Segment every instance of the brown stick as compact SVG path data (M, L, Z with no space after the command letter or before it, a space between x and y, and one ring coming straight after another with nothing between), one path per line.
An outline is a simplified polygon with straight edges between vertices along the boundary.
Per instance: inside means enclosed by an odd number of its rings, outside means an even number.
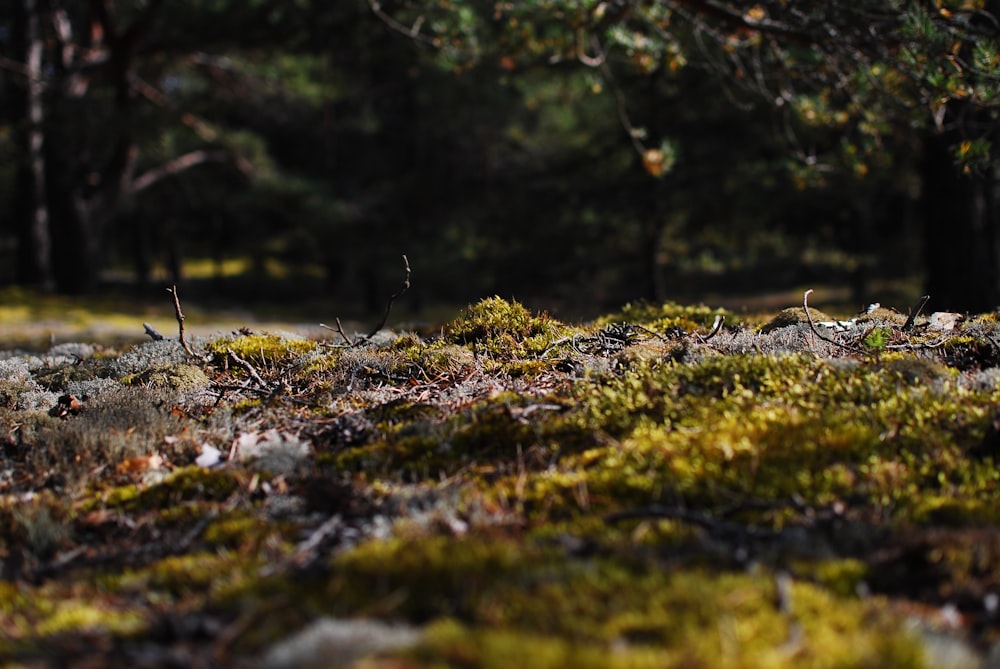
M201 359L201 357L192 350L185 338L184 323L185 317L182 312L176 285L174 285L166 290L172 294L175 310L175 314L179 329L179 340L183 348L190 356Z
M911 329L913 326L917 317L926 305L930 298L929 294L920 297L917 303L911 311L909 316L905 322L901 329L904 331Z
M833 345L857 354L865 355L865 351L839 342L820 333L813 320L808 305L808 296L813 292L812 288L804 292L803 301L803 306L810 328L815 335L822 340Z
M407 257L404 253L402 256L405 268L405 275L402 288L390 297L381 320L365 338L369 339L382 329L387 321L392 307L396 299L397 299L410 288L410 281L411 271Z
M146 334L151 337L155 341L159 341L164 339L163 335L158 332L153 326L148 323L143 323L144 329Z
M265 389L269 387L267 383L263 380L251 364L237 355L231 348L227 348L227 353L232 360L249 374L252 379Z
M348 337L344 331L339 317L335 317L337 326L336 328L332 328L326 324L320 323L320 327L337 332L344 340L347 347L352 346L354 342Z

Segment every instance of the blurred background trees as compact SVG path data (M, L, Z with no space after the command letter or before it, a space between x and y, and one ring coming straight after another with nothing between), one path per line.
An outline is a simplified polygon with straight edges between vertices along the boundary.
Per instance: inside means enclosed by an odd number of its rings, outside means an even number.
M416 1L130 0L18 0L0 9L0 282L81 294L111 285L147 288L175 280L205 299L324 299L359 311L377 311L399 282L399 254L407 253L415 270L411 304L456 304L494 293L582 315L639 298L658 300L737 296L822 285L841 288L845 304L931 292L935 309L984 310L1000 305L1000 238L994 146L1000 93L997 3L863 1L816 3L635 0Z

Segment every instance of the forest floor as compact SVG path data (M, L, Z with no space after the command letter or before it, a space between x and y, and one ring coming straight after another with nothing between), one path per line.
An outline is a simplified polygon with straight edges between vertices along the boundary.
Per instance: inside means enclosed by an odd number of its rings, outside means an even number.
M1000 411L1000 332L996 316L908 315L882 309L840 320L799 305L759 318L703 306L636 305L576 326L495 297L477 302L429 334L379 328L372 334L255 324L202 331L190 316L183 341L172 318L147 319L165 338L138 342L87 329L73 343L51 333L69 317L28 310L18 317L39 330L6 331L0 354L0 662L3 666L262 667L1000 667Z

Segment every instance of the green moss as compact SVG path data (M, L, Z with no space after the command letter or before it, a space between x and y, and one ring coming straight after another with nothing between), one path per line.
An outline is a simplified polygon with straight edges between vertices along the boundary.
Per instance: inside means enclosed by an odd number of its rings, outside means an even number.
M698 570L671 571L654 564L567 560L555 553L524 547L504 538L471 537L457 540L433 537L416 542L384 542L367 544L336 560L333 567L345 602L355 606L396 595L392 615L417 620L432 618L459 619L464 623L444 622L431 628L426 644L411 655L432 662L443 659L458 666L496 666L494 662L517 662L536 655L543 666L579 661L597 666L617 655L623 667L646 663L669 666L792 667L808 657L809 666L921 666L920 649L906 634L902 625L880 610L880 602L837 598L808 583L792 582L787 593L789 612L779 607L775 577L764 571L748 574L715 573ZM793 656L785 652L799 625L803 631Z
M423 620L442 615L472 615L474 607L482 603L482 596L507 576L523 568L537 556L537 552L524 547L512 540L473 537L462 539L429 536L409 539L400 537L381 541L369 541L334 559L333 566L342 588L338 598L350 610L362 610L367 602L400 591L405 592L405 600L398 604L410 619Z
M254 571L259 565L258 560L230 553L200 552L191 552L182 555L168 556L142 568L124 572L114 583L115 589L122 593L141 593L150 600L167 597L166 601L184 599L204 604L221 591L226 591L255 577Z
M444 327L444 334L447 341L472 347L474 351L491 358L503 360L541 354L559 337L563 326L545 314L536 316L519 303L506 301L493 296L467 308L460 317Z
M97 600L68 599L60 601L35 623L33 634L43 638L59 634L87 632L91 634L98 633L120 635L134 634L145 628L147 621L143 612L132 610L119 610L113 606L103 605Z
M849 559L830 559L796 566L796 572L808 578L828 590L836 596L845 597L857 596L869 577L869 566L861 560L848 558Z
M810 306L808 316L804 307L791 307L782 310L759 329L762 334L766 334L780 328L796 325L804 324L808 324L811 317L813 323L826 322L834 320L831 316Z
M669 667L670 652L664 650L612 648L606 645L543 636L529 632L470 628L454 620L442 620L432 625L426 632L426 640L418 647L406 653L407 659L422 667L454 667L492 669L505 669L509 667L531 667L541 669L560 669L570 667L601 669L608 668L660 668Z
M467 347L454 344L442 339L429 345L415 344L409 346L402 350L403 355L410 361L417 364L422 368L429 379L446 378L455 376L463 373L468 374L476 365L475 355Z
M57 392L65 390L69 384L73 382L90 380L97 378L98 374L92 364L66 364L55 367L43 369L34 374L35 380L45 389Z
M518 484L534 508L574 510L580 484L586 484L591 505L602 501L608 511L620 504L643 504L681 496L690 503L716 505L733 498L785 499L795 496L820 504L864 492L876 503L910 508L906 500L917 490L947 490L963 485L963 495L985 494L992 486L989 470L961 456L964 450L981 441L992 397L946 386L937 391L917 385L901 393L908 380L893 366L840 367L804 355L772 357L760 356L709 358L697 364L642 365L605 384L594 386L568 414L548 423L543 416L533 422L534 434L551 435L557 424L598 435L578 442L585 450L561 448L559 465ZM615 439L602 445L601 432Z
M188 364L167 365L157 366L146 369L139 373L125 376L119 381L124 385L139 385L157 388L186 391L207 386L209 382L207 375L200 367Z
M266 542L271 542L271 550L296 539L297 528L244 512L229 512L209 523L200 537L207 545L222 548L234 549L245 555L257 555Z
M50 581L39 585L29 585L23 582L0 581L0 656L8 659L19 656L27 658L34 654L50 652L54 649L53 639L78 637L92 639L96 637L136 635L147 629L149 617L139 604L120 601L84 583L68 585Z
M171 507L189 501L223 501L243 484L239 474L229 470L219 469L211 470L193 466L176 470L159 483L146 487L131 485L116 487L102 494L102 503L109 507L126 509L131 511L152 510Z
M579 331L494 297L471 307L429 343L414 335L339 350L270 335L234 335L206 346L219 355L232 348L266 378L287 380L294 402L268 402L236 392L180 415L163 410L184 383L159 366L125 379L132 387L95 394L79 414L35 430L17 398L38 388L29 377L0 388L4 453L16 494L0 499L0 558L23 579L15 588L0 581L0 630L37 656L41 628L68 635L141 633L148 618L209 615L247 625L231 649L235 660L251 656L319 615L379 617L431 624L424 644L397 655L406 666L920 667L920 645L905 633L898 610L876 593L976 608L1000 583L995 503L1000 477L993 454L1000 390L963 370L989 368L997 355L980 324L981 337L959 336L934 349L882 350L877 361L840 351L788 355L732 354L761 333L727 331L705 346L694 337L646 338L603 360L558 339L624 321L668 335L706 331L720 312L706 307L632 305ZM108 487L133 475L116 469L122 457L148 453L170 435L172 464L185 463L199 443L226 444L251 407L255 428L296 431L321 451L315 463L264 484L234 462L220 469L179 468L156 484ZM82 501L58 479L62 457L91 481ZM317 539L318 510L339 515L348 531ZM386 538L349 543L388 518ZM69 492L24 496L25 481ZM899 328L876 322L894 342ZM996 626L982 618L987 642ZM857 597L865 585L876 595Z
M222 360L226 358L227 350L231 350L241 358L258 367L261 374L268 365L281 366L315 351L319 347L315 341L288 338L273 334L249 334L220 338L207 343L205 348Z
M262 406L264 401L259 397L245 397L237 400L232 403L230 408L234 416L238 416L249 412Z
M954 527L991 525L1000 522L1000 511L992 501L939 495L927 492L914 498L911 506L907 510L907 517L915 523L930 525L942 525Z
M678 332L689 333L710 328L713 324L717 316L727 317L732 315L721 309L713 309L703 305L689 306L668 302L661 305L645 303L628 303L618 312L598 318L594 324L599 327L623 322L633 325L639 325L661 334L670 334Z

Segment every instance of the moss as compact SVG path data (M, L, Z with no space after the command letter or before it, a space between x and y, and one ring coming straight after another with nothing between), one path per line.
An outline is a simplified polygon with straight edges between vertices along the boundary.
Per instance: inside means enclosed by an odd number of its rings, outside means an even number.
M240 357L258 368L258 373L262 373L269 366L282 366L299 359L317 350L318 344L313 341L287 338L274 334L244 334L212 340L204 348L222 360L226 360L227 350L231 350Z
M426 640L419 646L406 654L408 661L415 662L416 666L439 667L479 667L483 669L501 669L509 667L534 667L540 669L558 669L567 667L594 668L654 668L669 667L670 653L664 650L644 649L638 651L612 648L604 644L584 644L577 641L543 636L529 632L497 629L472 629L454 620L441 620L426 630Z
M102 501L107 507L123 508L131 511L152 510L171 507L191 500L210 501L223 501L243 484L242 477L233 471L220 469L211 470L193 466L175 470L162 481L152 486L144 487L129 485L114 488L102 494Z
M250 412L262 406L264 402L260 397L245 397L237 400L232 403L230 409L234 416L239 416Z
M825 588L835 595L841 597L852 597L857 596L864 591L869 575L869 566L864 561L852 558L824 560L807 564L800 564L795 567L795 571Z
M863 324L887 324L896 326L900 326L906 323L908 316L893 309L878 306L868 310L858 316L857 321Z
M200 552L192 552L181 555L168 556L140 569L125 571L115 582L115 588L122 593L142 593L148 598L188 599L192 603L196 601L203 605L214 595L255 578L254 568L259 566L257 560L230 553Z
M119 380L123 385L137 385L171 390L187 391L207 386L209 382L207 375L200 367L188 364L167 365L153 366L138 373L126 375Z
M444 327L445 339L450 342L470 346L479 353L493 358L503 360L541 354L558 338L564 326L544 314L536 316L519 303L506 301L493 296L467 308L459 318Z
M34 375L35 380L45 389L58 392L66 390L70 383L95 379L98 375L92 365L86 364L66 364L40 370Z
M56 634L141 634L151 618L235 621L234 662L247 658L319 615L380 617L431 624L424 644L396 655L407 666L558 666L769 667L920 666L920 650L888 595L938 607L950 603L978 618L986 642L997 630L982 603L1000 585L995 500L1000 477L992 456L999 391L961 371L991 365L985 321L934 349L884 350L876 361L805 343L797 354L760 354L781 348L781 332L770 337L741 327L723 331L707 345L681 334L709 329L719 310L673 305L631 305L582 329L574 329L496 297L471 306L434 341L408 335L347 349L328 349L271 335L239 335L207 344L217 354L231 347L267 378L287 381L291 402L266 402L235 390L215 403L194 395L180 412L171 411L176 393L166 357L145 356L115 367L130 387L108 379L80 384L95 390L80 413L60 422L21 407L21 398L40 392L26 366L12 364L9 399L0 394L5 487L22 486L0 502L0 560L21 580L16 588L0 584L0 627L35 659L43 641L34 630L43 622ZM215 469L182 466L155 484L134 485L128 472L114 472L121 458L160 449L175 465L186 461L198 444L231 442L235 418L237 432L276 430L310 440L321 457L282 477L256 478L237 461ZM560 339L626 321L667 336L631 342L621 351L582 352ZM62 486L58 468L85 474L90 486L39 495L42 486ZM334 533L316 532L333 513L340 519ZM46 418L43 429L30 428L34 416ZM102 638L108 648L127 642Z
M563 447L559 467L529 478L525 491L533 504L552 511L554 501L562 499L572 510L579 483L574 473L584 471L591 503L605 499L610 510L617 504L640 504L678 496L695 503L715 505L732 496L777 499L797 496L820 504L863 491L878 503L900 504L903 514L913 490L965 486L965 494L992 489L988 471L961 456L963 450L980 441L991 397L945 386L940 392L918 387L901 394L903 379L896 369L870 365L848 371L804 355L711 358L694 365L642 366L590 391L559 423L615 437L603 446L599 437L577 454ZM536 433L547 434L548 423L540 417L533 426Z
M296 528L245 512L230 512L210 521L200 538L209 546L236 550L245 555L257 555L265 542L271 542L273 548L295 540Z
M87 632L91 634L98 633L121 635L135 634L145 628L147 623L145 615L139 611L119 610L111 606L103 605L99 602L76 599L68 599L58 603L35 623L33 634L43 638L59 634Z
M891 617L879 611L879 603L837 598L808 583L791 582L786 612L779 605L774 576L766 572L747 574L710 573L698 570L669 571L653 564L566 560L553 553L520 547L504 538L479 538L458 539L429 538L408 545L394 542L365 545L335 561L334 568L341 594L352 606L397 595L392 614L419 621L429 617L462 620L437 623L428 633L428 641L410 656L432 662L443 659L459 666L488 666L537 656L542 665L529 661L530 666L563 666L564 661L598 665L617 656L622 665L695 666L770 667L797 666L806 658L810 666L921 666L920 648ZM792 656L785 652L799 625L804 631Z
M31 650L42 650L52 642L46 640L69 635L111 635L122 636L133 635L145 629L148 624L146 613L134 606L122 606L117 602L108 602L101 597L101 593L92 591L85 586L70 589L55 583L32 587L0 584L0 598L6 603L0 607L0 628L5 632L0 637L0 654L7 650L24 654Z
M712 326L717 316L728 317L732 315L721 309L713 309L703 305L687 306L669 302L659 305L644 303L628 303L618 312L604 316L595 321L595 326L602 327L612 324L624 322L633 325L640 325L657 333L670 335L695 332Z
M402 537L381 541L370 541L334 559L333 568L341 588L337 599L349 610L362 610L367 602L388 596L397 591L405 592L405 600L398 603L399 610L413 620L423 620L442 615L472 615L472 608L482 603L481 597L506 576L530 562L537 553L510 540L475 537L463 539L430 536L408 541Z
M28 460L41 471L48 470L58 475L66 487L83 489L94 476L93 472L112 472L123 461L130 458L147 456L169 434L177 429L179 419L171 412L169 403L172 398L166 390L144 387L128 388L112 383L106 390L86 399L76 415L69 414L66 420L50 422L34 435L34 447L27 452Z
M940 380L955 379L957 375L956 371L939 362L925 358L917 358L910 355L890 354L881 356L881 362L889 369L896 372L908 383L930 383Z
M1000 522L1000 511L991 501L936 495L932 493L925 493L914 499L907 512L907 517L915 523L930 525L942 525L954 527L991 525Z

